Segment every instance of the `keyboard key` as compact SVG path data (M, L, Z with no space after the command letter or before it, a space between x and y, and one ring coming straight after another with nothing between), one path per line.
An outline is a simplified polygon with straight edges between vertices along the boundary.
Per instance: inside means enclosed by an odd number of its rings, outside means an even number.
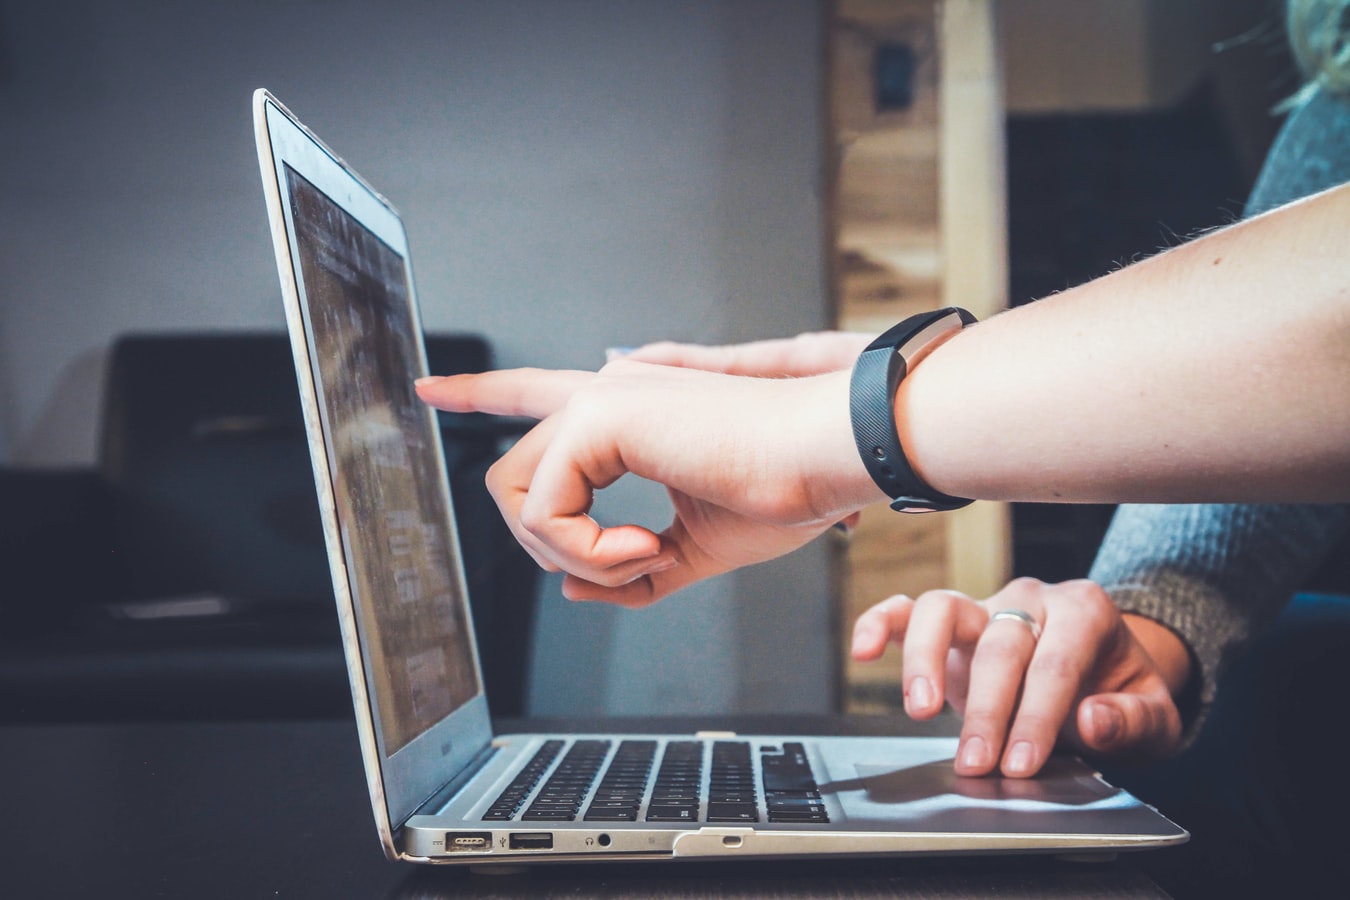
M823 804L818 795L813 796L770 794L766 796L766 805L770 810L779 809L785 810L794 809L808 809L818 807L823 809Z
M828 823L829 819L827 814L823 811L815 813L783 811L775 811L771 810L768 814L768 822L773 823Z
M649 821L677 821L694 822L698 821L698 811L699 807L697 803L679 805L653 804L648 807L646 818Z
M757 806L752 802L725 802L709 801L706 817L707 822L755 822L759 820Z
M576 817L574 811L570 811L542 809L536 809L533 806L520 817L525 821L574 821Z
M638 814L638 806L634 806L618 809L598 809L590 807L584 817L584 821L606 821L611 822L636 821Z

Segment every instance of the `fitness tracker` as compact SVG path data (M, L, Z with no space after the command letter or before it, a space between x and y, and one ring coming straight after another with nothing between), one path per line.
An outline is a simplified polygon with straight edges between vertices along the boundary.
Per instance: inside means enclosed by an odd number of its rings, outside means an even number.
M943 494L923 483L910 466L899 440L894 414L894 399L900 380L943 340L976 321L974 315L962 308L948 307L910 317L889 329L867 346L854 365L850 385L850 411L855 441L864 465L872 479L892 499L891 508L897 511L911 513L954 510L970 504L972 500Z

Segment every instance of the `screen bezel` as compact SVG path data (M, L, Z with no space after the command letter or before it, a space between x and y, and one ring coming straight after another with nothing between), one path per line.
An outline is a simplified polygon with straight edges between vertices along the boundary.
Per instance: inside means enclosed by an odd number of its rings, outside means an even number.
M407 312L415 334L422 334L405 230L396 210L265 90L255 92L255 127L265 189L309 443L357 721L373 806L387 854L396 855L395 832L418 807L479 755L492 736L476 643L469 639L478 691L471 699L392 754L387 754L364 634L359 626L361 602L350 577L333 484L333 456L325 436L326 422L321 387L315 376L318 364L301 270L285 170L289 166L396 252L404 263L408 302ZM473 634L462 563L451 574L465 623ZM446 511L454 510L444 465L435 467L438 482L427 489L442 492ZM426 409L436 454L441 454L440 437L432 409ZM418 371L408 373L411 379L426 373L425 348L418 342ZM451 541L458 547L454 516L446 524Z

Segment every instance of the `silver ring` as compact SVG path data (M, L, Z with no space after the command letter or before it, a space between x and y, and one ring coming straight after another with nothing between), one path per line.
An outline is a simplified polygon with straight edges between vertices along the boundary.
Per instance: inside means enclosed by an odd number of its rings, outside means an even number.
M997 620L1004 619L1016 621L1028 628L1034 640L1038 641L1042 631L1042 627L1032 615L1020 609L1008 608L997 611L991 615L986 626L992 625Z

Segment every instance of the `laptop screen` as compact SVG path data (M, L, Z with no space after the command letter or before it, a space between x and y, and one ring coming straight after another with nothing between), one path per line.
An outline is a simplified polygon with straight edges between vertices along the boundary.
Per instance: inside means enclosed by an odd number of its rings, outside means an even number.
M445 491L428 489L439 482L443 461L432 414L415 396L412 379L422 371L420 336L409 313L410 291L406 260L287 164L285 170L314 365L338 523L364 651L368 684L386 756L392 755L481 692L465 604L455 575L461 568Z

